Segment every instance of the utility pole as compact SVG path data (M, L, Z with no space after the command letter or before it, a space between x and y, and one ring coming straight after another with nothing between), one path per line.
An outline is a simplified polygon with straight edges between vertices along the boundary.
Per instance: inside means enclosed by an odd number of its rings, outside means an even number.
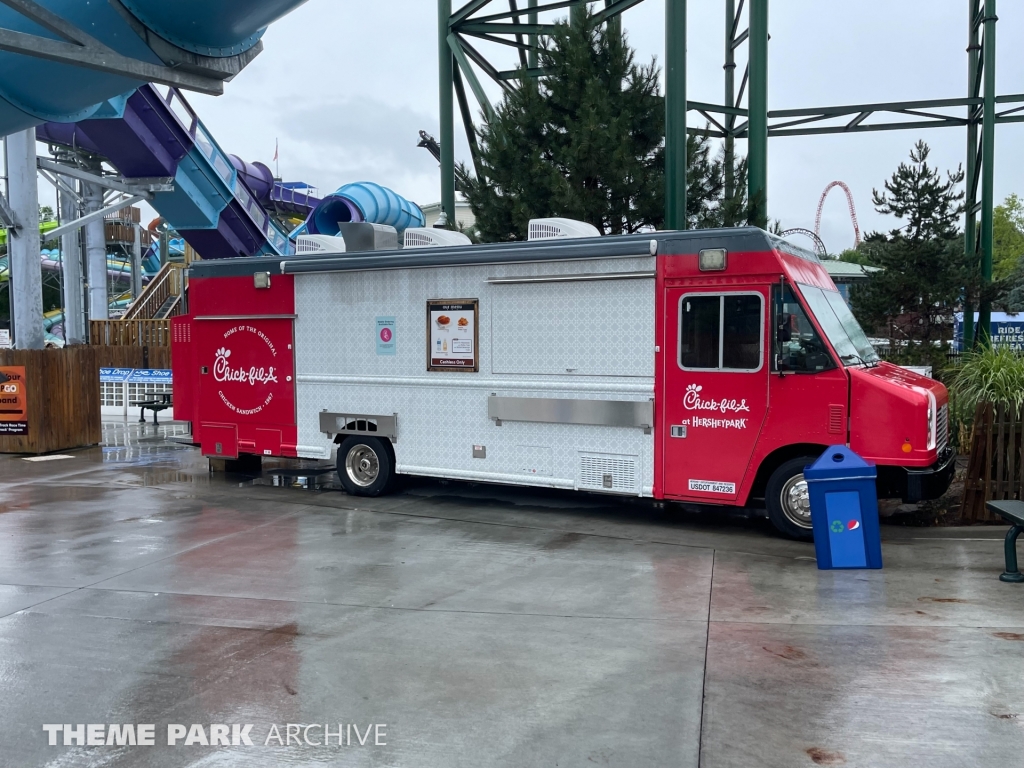
M687 181L686 177L687 111L686 73L687 61L686 38L686 0L666 0L666 99L665 198L665 228L671 230L687 229Z
M768 132L767 104L768 73L768 10L769 0L750 0L749 72L748 163L748 195L750 204L754 206L755 224L763 228L768 227L767 186Z
M42 270L40 255L39 208L36 163L36 141L34 128L7 136L8 164L8 199L16 220L17 230L8 230L9 276L12 318L15 331L15 347L19 349L43 349L45 344L43 325Z

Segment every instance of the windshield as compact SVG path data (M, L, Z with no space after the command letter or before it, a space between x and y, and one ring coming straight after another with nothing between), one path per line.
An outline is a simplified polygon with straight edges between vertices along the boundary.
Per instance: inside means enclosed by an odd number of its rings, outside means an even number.
M873 364L878 362L879 358L847 305L837 291L825 291L816 287L800 284L799 288L809 306L844 365Z

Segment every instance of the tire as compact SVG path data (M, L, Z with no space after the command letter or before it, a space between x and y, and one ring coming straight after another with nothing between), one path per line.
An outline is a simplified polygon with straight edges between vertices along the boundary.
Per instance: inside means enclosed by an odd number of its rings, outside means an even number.
M810 504L806 482L803 477L803 469L815 461L815 457L798 457L785 462L774 471L768 481L765 493L765 501L770 521L780 533L794 540L813 541L813 530L811 525Z
M337 455L337 472L339 480L347 493L354 496L375 497L387 492L393 483L395 475L392 455L385 442L377 438L352 436L347 438L340 444Z

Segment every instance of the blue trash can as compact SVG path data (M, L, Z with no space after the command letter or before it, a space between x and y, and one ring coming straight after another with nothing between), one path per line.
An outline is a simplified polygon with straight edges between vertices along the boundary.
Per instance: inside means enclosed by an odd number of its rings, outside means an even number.
M804 471L809 490L816 557L819 569L882 569L882 561L876 485L876 468L845 446L835 446L827 449L821 457Z

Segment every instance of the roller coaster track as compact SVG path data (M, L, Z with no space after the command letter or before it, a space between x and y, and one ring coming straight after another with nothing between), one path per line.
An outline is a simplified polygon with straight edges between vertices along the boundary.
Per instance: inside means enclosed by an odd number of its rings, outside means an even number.
M815 222L814 234L820 238L820 231L823 208L826 200L830 192L833 188L838 187L842 189L846 196L855 236L855 247L860 245L861 241L861 234L852 193L848 186L844 182L836 180L830 183L825 189L820 198L817 210Z
M786 237L792 234L797 234L805 236L813 241L815 253L822 259L827 258L828 254L825 246L819 235L805 228L796 227L787 229L781 233L781 236Z

